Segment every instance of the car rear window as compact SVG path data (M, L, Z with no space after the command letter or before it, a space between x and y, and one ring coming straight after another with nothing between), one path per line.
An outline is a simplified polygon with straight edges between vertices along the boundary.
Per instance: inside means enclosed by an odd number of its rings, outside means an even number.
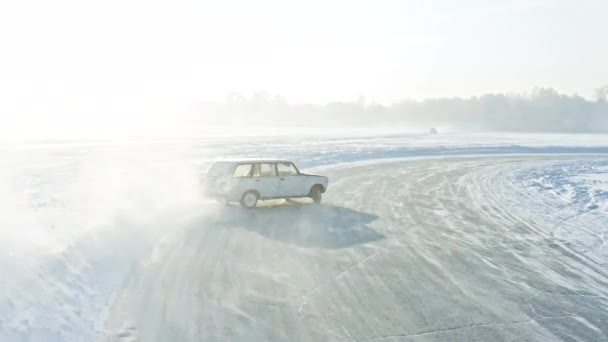
M207 176L212 178L215 177L228 175L231 171L232 168L234 164L226 162L215 162L208 171Z

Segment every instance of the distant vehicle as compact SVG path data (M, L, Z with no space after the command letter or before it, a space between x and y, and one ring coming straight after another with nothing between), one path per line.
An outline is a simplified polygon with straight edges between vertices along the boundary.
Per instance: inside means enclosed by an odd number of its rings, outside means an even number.
M429 132L431 134L438 134L438 130L436 128L432 127Z
M328 177L301 173L292 162L285 160L269 160L220 161L213 164L207 175L204 186L206 194L211 197L228 202L239 202L244 208L254 208L259 200L283 198L294 198L311 197L315 203L321 203L322 195L326 190L328 185Z

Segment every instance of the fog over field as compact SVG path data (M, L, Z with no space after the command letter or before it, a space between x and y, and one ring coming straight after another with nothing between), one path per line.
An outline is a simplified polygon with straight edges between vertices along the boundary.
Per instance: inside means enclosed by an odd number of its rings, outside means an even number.
M562 94L551 88L537 88L527 94L511 94L493 93L467 98L431 98L419 101L406 99L389 105L366 101L365 96L353 101L335 102L320 105L303 103L290 104L282 96L273 96L264 92L258 92L248 97L237 93L230 94L226 102L207 102L200 104L200 114L192 116L196 123L232 125L262 125L287 127L300 126L315 128L346 128L369 127L385 128L389 127L413 130L435 127L450 131L484 131L521 132L604 133L608 132L608 86L596 90L596 101L589 100L577 95Z
M44 119L40 122L17 119L3 128L5 140L42 139L125 139L192 138L223 135L274 135L327 133L343 135L350 131L369 134L404 133L424 133L433 128L440 132L517 132L540 133L608 133L608 86L596 89L595 100L590 100L577 95L564 95L551 88L536 88L529 93L515 94L486 94L469 98L431 98L423 100L404 100L391 104L383 104L367 100L363 97L350 101L332 102L320 104L288 102L284 97L260 91L251 94L229 93L223 101L197 101L184 110L169 114L130 115L123 119L112 115L89 119L77 118L73 120L52 120Z

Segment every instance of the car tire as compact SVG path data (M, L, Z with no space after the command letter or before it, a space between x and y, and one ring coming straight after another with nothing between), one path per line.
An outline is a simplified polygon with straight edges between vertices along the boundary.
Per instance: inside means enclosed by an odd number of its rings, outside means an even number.
M241 206L245 208L250 209L254 208L257 204L259 197L259 195L254 191L248 191L243 194L240 201Z
M317 204L321 202L322 198L322 194L323 192L321 187L319 186L315 186L311 189L310 194L311 199L312 197L313 202Z

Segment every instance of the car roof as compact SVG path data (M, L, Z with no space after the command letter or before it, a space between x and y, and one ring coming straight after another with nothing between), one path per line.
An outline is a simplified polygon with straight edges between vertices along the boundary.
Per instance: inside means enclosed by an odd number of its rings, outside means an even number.
M282 162L287 163L291 163L291 161L283 159L279 159L259 158L248 158L246 159L229 159L217 160L216 163L229 163L233 164L250 163L277 163Z

